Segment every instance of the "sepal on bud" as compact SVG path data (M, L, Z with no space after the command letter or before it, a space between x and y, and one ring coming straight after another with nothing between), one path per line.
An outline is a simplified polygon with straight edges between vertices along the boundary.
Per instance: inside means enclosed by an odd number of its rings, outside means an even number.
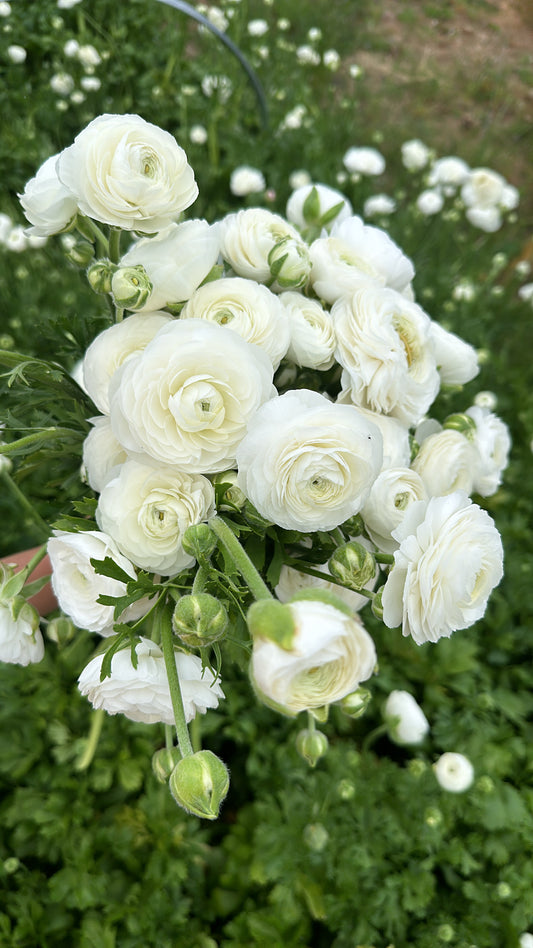
M308 249L303 241L290 235L286 235L277 242L268 255L268 263L272 277L279 287L285 288L297 288L303 286L307 281L311 267Z
M66 254L66 256L71 262L80 267L87 267L94 258L94 248L93 244L87 241L81 241L74 244L74 245Z
M260 638L272 641L281 648L290 651L292 647L296 629L294 617L288 606L276 600L270 599L263 599L255 602L249 608L247 616L248 628L253 639Z
M331 575L349 588L358 591L364 588L367 583L376 575L376 563L373 555L361 544L355 541L351 541L337 549L327 562Z
M75 626L71 619L66 616L60 616L50 620L47 625L46 630L47 638L61 648L68 644L73 638L75 634Z
M371 610L374 616L381 621L383 618L383 606L382 599L383 591L384 587L380 587L375 593L372 600L371 606Z
M237 508L241 510L246 503L246 497L242 490L237 486L237 471L233 470L227 470L227 471L216 473L212 480L215 489L219 488L221 499L219 506L220 510L231 510ZM222 485L226 485L225 490L220 489Z
M443 427L448 430L455 430L461 433L470 440L472 440L476 431L476 423L474 419L468 415L463 413L450 414L445 420Z
M217 537L207 523L200 523L189 526L182 537L182 547L187 554L194 557L200 563L206 563L216 548L217 544Z
M205 593L198 593L193 595L186 595L181 597L176 604L172 619L173 630L185 645L193 648L204 647L213 643L222 637L226 631L229 623L228 614L223 604L212 595Z
M116 268L111 280L111 292L116 306L133 311L141 309L147 302L152 294L153 286L142 264Z
M326 755L329 743L326 735L321 732L316 730L304 729L297 734L296 743L296 749L300 756L314 769L319 759Z
M27 623L31 628L33 633L39 629L40 621L40 617L38 612L33 606L29 604L23 596L15 596L11 601L10 606L12 618L16 621L21 621Z
M176 802L190 814L206 819L213 820L218 817L220 806L226 795L229 787L229 772L223 761L209 750L203 750L181 759L176 765L170 776L169 783L170 790Z
M96 261L88 267L86 274L91 287L96 293L103 294L110 293L112 277L116 267L104 258Z
M354 719L361 717L365 712L371 700L372 696L370 690L363 687L359 687L353 692L347 695L338 702L338 704L346 715Z
M177 764L181 759L181 754L179 748L175 746L173 747L165 747L161 748L154 753L152 757L152 770L157 780L162 784L166 784Z

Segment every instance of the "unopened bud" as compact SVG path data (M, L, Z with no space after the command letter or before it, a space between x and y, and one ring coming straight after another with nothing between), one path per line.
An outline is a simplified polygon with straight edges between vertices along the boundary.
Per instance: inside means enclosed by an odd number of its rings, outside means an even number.
M357 537L361 535L365 528L364 522L362 517L360 514L356 514L347 520L343 522L342 527L351 537Z
M207 523L202 523L189 526L182 537L182 546L185 552L201 563L206 563L216 548L217 544L217 537Z
M438 938L443 942L448 943L452 941L455 935L454 928L448 924L444 924L439 927L437 934Z
M461 433L470 440L473 438L477 427L474 419L468 415L463 413L457 413L448 416L444 422L443 429L455 430Z
M181 597L176 604L173 615L172 622L174 631L187 646L195 648L209 645L221 638L227 629L229 621L227 612L223 604L213 596L206 593L199 593L194 595L186 595Z
M371 609L373 614L377 619L382 620L383 618L383 609L382 596L384 587L380 587L375 593L372 600Z
M49 620L46 629L46 634L49 640L55 643L60 649L71 641L75 634L75 626L71 619L65 616L60 616Z
M345 801L353 799L355 795L356 791L355 786L353 782L347 779L342 779L337 786L337 792L341 799Z
M355 541L351 541L338 548L329 560L329 570L332 576L353 590L361 590L376 574L376 564L373 555L361 544Z
M125 267L118 267L113 274L111 281L111 291L115 304L119 307L133 311L141 309L148 301L152 292L153 286L142 264Z
M229 787L229 773L223 761L209 750L203 750L181 759L176 765L170 777L169 784L172 795L177 803L190 814L206 819L214 820L218 817L220 806L226 795Z
M152 770L158 781L163 784L167 783L176 765L181 759L181 754L178 747L164 747L155 752L152 757Z
M342 710L350 717L356 719L364 714L371 700L372 695L370 691L363 687L359 687L358 689L342 698L338 703Z
M304 828L303 835L304 842L308 848L316 852L321 852L327 845L329 838L329 834L325 827L319 823L309 824Z
M93 244L86 241L81 241L76 243L70 248L66 254L67 258L76 265L82 267L87 267L94 258L94 248Z
M214 475L213 480L213 485L218 488L225 484L225 490L220 492L222 497L219 509L231 510L237 507L239 510L243 508L246 502L246 497L242 490L237 486L237 471L233 470L221 472Z
M319 759L326 755L328 748L328 740L325 734L316 730L304 729L297 734L296 743L296 748L301 757L314 769Z
M279 288L297 288L306 284L311 269L311 265L308 247L301 238L287 235L277 242L268 255L268 262L271 274Z
M248 628L253 639L258 638L272 641L281 648L289 651L292 647L294 637L296 629L293 613L288 606L274 599L262 599L253 603L248 610L247 618Z
M116 267L107 260L98 260L87 268L87 278L92 288L96 293L105 294L111 292L111 283L113 274Z
M34 633L39 629L40 622L40 618L39 614L35 608L27 602L23 596L16 596L11 601L10 607L12 616L15 621L19 621L27 623Z

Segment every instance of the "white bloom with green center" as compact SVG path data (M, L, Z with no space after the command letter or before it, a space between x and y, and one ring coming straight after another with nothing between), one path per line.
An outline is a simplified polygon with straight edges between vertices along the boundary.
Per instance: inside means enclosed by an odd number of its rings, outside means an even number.
M144 233L152 233L165 227L193 203L198 194L198 188L184 151L170 134L136 115L104 114L93 120L60 155L57 169L60 180L76 197L80 211L89 217L106 224Z
M304 285L307 281L310 269L309 251L307 245L302 239L297 230L282 217L268 210L261 208L249 208L226 216L220 223L221 254L238 275L269 285L275 291Z
M332 529L360 511L382 463L382 440L380 431L350 406L333 404L320 394L307 390L294 390L267 402L250 421L247 432L237 451L238 485L263 517L288 530L311 531Z
M264 285L252 280L238 277L210 281L197 289L185 305L180 315L181 319L196 318L210 321L238 334L246 341L262 348L268 355L276 369L287 351L290 340L290 330L288 314L280 299Z
M474 778L474 769L469 759L465 756L459 753L453 752L445 752L437 761L433 766L434 773L439 784L445 791L456 793L460 793L469 789L473 782Z
M272 383L273 369L271 360L262 349L245 341L237 334L206 320L182 319L172 321L162 328L142 352L128 360L113 377L111 399L111 422L116 437L129 453L147 455L158 462L176 467L185 472L214 473L233 467L237 449L245 433L247 425L261 405L277 393Z
M398 543L392 536L392 531L396 529L402 521L410 505L418 501L428 499L424 482L417 472L406 468L388 468L380 473L374 482L366 502L361 511L369 536L381 551L391 553L398 548Z
M69 224L76 214L77 210L77 199L59 180L56 169L58 155L53 155L42 164L34 177L27 182L23 193L18 196L26 217L32 226L28 230L29 234L45 237L59 233Z
M159 722L172 726L175 721L163 654L159 646L149 639L143 637L135 647L137 667L133 666L130 648L120 649L113 657L111 663L111 675L100 681L103 655L98 655L90 661L79 676L78 685L81 694L86 696L95 709L103 709L110 714L122 713L131 720L150 724ZM176 651L175 658L184 708L186 723L190 722L198 713L205 713L208 708L216 708L224 693L209 668L203 667L201 659L197 656Z
M214 513L214 490L210 481L201 474L187 474L177 469L130 460L125 462L105 484L99 498L96 517L100 529L112 536L119 550L140 568L164 575L174 575L194 564L194 558L183 550L182 539L188 527L208 520Z
M337 338L336 358L345 370L342 381L343 387L349 388L353 402L371 410L394 416L407 426L415 423L425 414L438 393L440 381L430 336L430 319L422 309L403 295L390 289L367 286L337 300L332 307L331 314Z
M383 592L383 621L390 629L401 625L404 637L410 635L418 645L450 636L455 630L469 628L484 615L489 595L503 577L503 550L500 536L490 516L470 500L464 492L457 491L444 497L432 497L428 503L421 501L410 506L404 519L393 535L400 545L394 556L394 565L387 579Z
M262 700L282 713L293 716L302 711L321 707L340 700L357 689L360 683L372 676L376 663L376 654L373 641L356 614L348 615L328 602L300 600L287 604L294 623L294 632L292 646L288 650L265 638L254 637L251 670L253 684Z

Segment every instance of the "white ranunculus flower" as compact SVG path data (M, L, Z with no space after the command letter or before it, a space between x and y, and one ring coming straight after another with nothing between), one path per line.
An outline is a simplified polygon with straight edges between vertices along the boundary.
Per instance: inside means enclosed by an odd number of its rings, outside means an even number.
M152 723L160 722L170 726L174 725L174 716L163 654L159 646L149 639L142 637L135 649L137 660L137 668L132 665L130 648L120 649L112 658L110 676L100 680L103 655L96 655L84 669L78 679L80 693L86 696L95 709L103 709L110 714L121 713L135 722ZM202 667L202 661L198 656L176 651L175 656L183 701L186 723L190 722L198 713L205 713L208 708L216 708L224 694L210 669Z
M533 933L525 932L520 935L519 940L519 948L533 948Z
M13 44L7 47L7 53L8 57L14 64L21 64L26 60L27 56L27 50L23 47L17 44Z
M303 229L311 223L316 223L315 219L308 221L304 216L304 204L314 189L318 203L316 217L319 219L338 204L342 205L333 219L325 225L328 231L331 227L334 220L341 221L353 215L353 209L347 197L337 190L326 185L322 184L305 183L294 190L287 202L286 211L287 219L298 228Z
M408 692L401 690L394 690L388 695L383 708L383 714L389 728L389 737L396 743L400 745L415 745L421 743L429 730L429 723L423 711L413 696Z
M518 205L520 201L520 192L515 186L505 183L500 201L500 206L503 210L510 211L514 210Z
M198 193L193 171L187 161L187 156L172 135L136 115L103 114L94 119L59 156L57 170L60 180L76 197L80 211L89 217L107 224L144 233L152 233L165 227L194 202Z
M436 778L440 786L445 790L449 792L460 793L469 789L473 783L474 777L474 769L469 759L460 753L447 752L442 754L433 767Z
M392 531L399 526L411 504L428 498L425 486L421 478L415 471L403 467L401 468L389 468L382 471L375 480L361 512L368 533L375 544L382 552L391 553L398 548L398 543L392 538Z
M182 549L182 538L188 527L208 520L214 513L215 494L211 482L201 474L187 474L173 468L130 460L117 469L104 486L99 498L96 516L98 526L113 538L121 552L140 568L167 576L176 574L194 564L194 559Z
M465 183L470 173L470 169L466 162L455 156L445 156L435 161L431 167L428 179L428 183L431 187L436 186L440 186L445 194L452 194Z
M286 529L305 531L330 530L360 511L382 462L382 440L378 429L364 419L352 406L333 404L317 392L305 390L292 390L266 403L250 421L247 433L237 450L238 484L262 516Z
M233 467L236 450L245 433L247 424L261 405L275 394L272 363L264 351L221 327L206 320L188 319L174 321L163 327L142 353L129 360L114 377L112 385L111 420L115 436L129 453L145 454L162 463L190 472L213 473Z
M431 154L429 148L421 141L417 139L412 139L403 143L401 147L401 152L402 162L405 168L410 171L417 171L423 169L428 163Z
M377 149L369 147L350 147L343 156L343 164L347 171L351 173L375 176L383 173L386 165L384 157Z
M293 716L304 710L321 707L340 700L355 690L372 675L376 662L374 643L357 615L347 615L332 605L319 601L298 600L288 604L295 624L295 631L292 647L286 650L268 639L254 637L251 670L253 684L263 701L287 715Z
M334 223L329 236L319 238L311 244L310 251L312 265L311 282L315 291L320 298L330 303L361 285L388 286L401 292L406 290L414 276L414 269L411 262L383 230L364 223L360 217L352 216L342 221Z
M390 629L402 625L403 636L410 635L419 646L428 641L435 642L442 637L449 637L455 630L468 628L483 616L490 593L499 583L503 574L503 554L501 538L490 516L471 501L463 491L444 496L431 498L427 505L423 502L412 504L394 536L401 545L394 555L395 562L383 590L383 621Z
M14 601L0 602L0 661L11 664L18 664L24 666L40 662L44 656L44 644L42 635L39 629L39 621L38 616L31 606L24 606L18 615L14 615Z
M409 429L403 424L398 419L365 409L357 405L357 411L380 430L383 443L383 457L382 470L392 467L399 468L409 467L411 456ZM339 393L337 403L354 405L348 388Z
M349 385L353 402L371 410L394 416L407 425L415 423L424 415L436 397L440 382L430 337L430 319L418 305L399 293L387 288L363 287L335 302L330 310L337 339L336 359L346 370L341 383Z
M502 474L507 466L511 444L510 434L507 425L487 408L474 405L465 412L475 421L476 426L473 437L473 445L476 456L476 460L473 481L473 490L484 497L490 496L495 493L501 483Z
M375 194L366 199L363 208L363 213L365 217L388 215L394 212L397 206L396 201L387 194Z
M436 361L442 384L449 385L463 385L475 378L479 372L478 358L476 350L469 344L453 333L446 330L438 323L431 320L430 332Z
M274 291L303 285L307 282L310 266L308 247L295 228L280 216L266 209L260 208L249 208L227 215L220 223L221 256L229 263L237 275L271 285ZM276 269L276 265L286 254L286 258L272 283L273 273Z
M113 469L127 460L127 454L115 437L112 430L109 416L103 415L90 419L93 426L83 443L83 464L90 487L97 492L101 492Z
M83 380L85 389L102 414L109 414L109 385L116 371L131 357L144 349L148 343L164 325L172 321L172 317L160 310L147 313L136 313L102 331L93 341L86 352L83 362Z
M327 370L334 364L335 358L336 338L330 314L315 300L310 299L299 292L287 291L278 296L287 313L290 332L290 344L286 354L288 358L299 366L321 370Z
M477 458L472 442L461 432L451 429L445 429L427 436L420 445L420 449L412 464L412 468L421 478L429 496L443 496L461 490L468 494L472 493L475 468Z
M132 245L120 261L120 266L131 266L142 264L154 288L143 310L154 310L187 300L206 278L217 261L219 254L219 239L216 225L210 225L206 220L197 219L177 223L172 223L153 238L142 238Z
M472 225L488 233L493 233L500 229L502 222L502 217L499 208L495 207L483 207L473 206L467 208L465 215Z
M324 590L333 594L340 599L355 613L369 603L368 598L353 590L340 586L329 579L331 575L329 571L328 562L314 567L319 572L325 574L323 579L301 572L295 568L284 565L281 570L278 584L275 588L275 594L282 603L286 603L298 593L309 588L315 588ZM365 589L372 591L377 583L378 571L365 585ZM370 550L373 546L363 537L358 537L357 541Z
M442 195L439 191L432 189L426 189L417 197L416 204L419 211L425 216L431 216L440 212L444 205L444 199Z
M56 154L47 159L41 166L34 177L27 182L23 193L18 196L26 217L32 226L28 229L28 233L45 237L56 234L68 226L77 213L77 199L60 181L57 175L56 166L58 155Z
M490 208L500 205L506 183L504 178L499 173L487 168L476 168L471 171L461 190L461 197L464 203L468 207Z
M264 175L259 169L246 165L242 165L234 169L230 176L230 189L231 193L237 196L245 196L263 192L266 187L266 183Z
M248 342L257 345L267 353L276 369L287 351L290 340L290 330L287 312L277 296L264 285L252 280L239 277L229 277L212 281L198 288L187 302L180 315L180 319L195 318L208 320L235 332Z
M110 536L98 531L89 531L70 533L58 531L48 542L48 552L52 568L52 587L61 609L78 627L107 636L113 633L113 606L100 604L97 600L101 594L117 597L125 595L126 591L125 583L96 573L90 561L110 558L134 580L137 576L131 562L121 554ZM124 621L137 619L146 613L149 607L147 600L141 600L128 608L120 618Z

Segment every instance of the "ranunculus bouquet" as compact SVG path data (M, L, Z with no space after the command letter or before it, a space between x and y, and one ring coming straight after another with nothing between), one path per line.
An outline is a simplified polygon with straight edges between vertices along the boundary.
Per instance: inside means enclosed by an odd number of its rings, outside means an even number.
M317 728L333 702L355 717L365 711L377 662L375 645L364 623L364 609L421 645L470 626L484 614L489 595L502 577L502 545L493 520L469 495L488 496L497 489L510 447L507 428L490 410L475 405L440 422L427 416L442 386L463 386L479 372L475 349L431 319L413 297L413 264L383 230L364 224L341 193L320 184L297 189L288 202L286 218L258 206L231 213L215 223L181 217L199 193L185 153L172 136L135 115L103 115L91 122L65 150L45 162L20 197L33 234L79 233L83 240L71 243L70 257L85 268L90 285L109 303L114 319L90 344L74 381L57 364L49 367L78 410L82 491L40 552L23 572L3 571L0 641L3 660L27 664L43 657L39 617L25 600L37 587L27 582L38 558L48 553L60 616L52 618L56 637L60 622L95 633L96 652L79 676L79 688L99 713L121 713L135 721L166 725L166 745L154 757L154 770L183 808L203 818L215 818L228 788L228 768L209 750L193 750L187 724L224 700L226 661L248 668L255 697L285 716L309 715L297 739L300 753L314 766L327 749L327 739ZM27 440L5 433L4 455L20 456ZM17 371L25 358L4 352L3 361Z

